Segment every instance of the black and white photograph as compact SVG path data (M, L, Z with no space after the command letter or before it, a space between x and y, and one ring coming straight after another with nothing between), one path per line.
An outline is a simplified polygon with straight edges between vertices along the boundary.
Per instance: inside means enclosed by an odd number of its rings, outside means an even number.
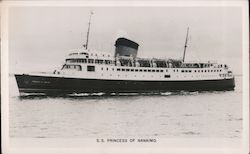
M217 1L210 3L206 0L201 3L190 1L181 3L170 1L157 2L149 1L140 1L136 3L120 1L116 2L86 2L80 3L3 3L1 20L2 78L2 106L5 136L8 143L6 149L9 153L47 153L51 152L86 153L118 153L131 149L126 153L190 153L199 151L205 153L248 153L249 139L249 107L249 82L248 23L248 11L247 1Z

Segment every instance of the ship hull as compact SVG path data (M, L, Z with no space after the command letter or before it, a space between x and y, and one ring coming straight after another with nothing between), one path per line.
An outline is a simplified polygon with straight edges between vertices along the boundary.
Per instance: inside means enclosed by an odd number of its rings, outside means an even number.
M124 93L145 92L156 92L179 91L212 91L233 90L235 86L234 78L229 79L211 80L203 80L181 81L156 81L124 80L113 80L91 79L74 78L58 77L43 76L33 75L24 75L26 74L20 75L16 74L15 77L17 82L18 88L20 93L44 93L50 95L66 94L77 93L95 93L99 92L110 93L119 93L126 92Z

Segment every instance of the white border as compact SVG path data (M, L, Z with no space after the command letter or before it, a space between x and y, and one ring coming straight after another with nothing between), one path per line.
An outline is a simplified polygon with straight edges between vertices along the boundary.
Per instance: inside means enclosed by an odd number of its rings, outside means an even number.
M1 81L2 85L1 89L2 98L1 96L2 105L1 109L2 117L1 121L2 125L2 153L74 153L150 153L214 153L212 154L221 153L249 153L249 51L249 34L248 1L241 1L38 1L34 2L28 1L16 1L2 2L1 7L1 51L1 58L2 66L1 64L2 76ZM154 144L139 144L141 145L133 144L134 145L128 144L124 145L118 144L101 144L91 143L93 139L10 139L9 137L9 102L9 77L8 70L9 72L8 53L8 9L11 7L33 7L35 6L39 7L52 6L63 7L96 6L104 7L111 6L122 7L126 6L135 7L139 6L146 7L154 6L161 7L171 6L174 7L192 7L196 6L199 7L204 6L209 7L218 6L216 7L237 6L242 8L243 43L242 41L243 49L243 101L244 99L243 108L243 139L238 141L240 147L235 147L232 145L236 142L229 139L216 139L212 138L208 139L162 139L160 143Z

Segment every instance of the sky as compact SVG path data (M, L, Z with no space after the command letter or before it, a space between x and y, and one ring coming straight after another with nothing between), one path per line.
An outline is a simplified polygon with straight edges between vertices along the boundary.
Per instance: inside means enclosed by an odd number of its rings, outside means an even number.
M237 7L163 7L11 7L9 13L9 50L10 72L13 73L22 72L47 71L52 71L56 68L60 68L64 61L64 57L73 50L81 48L86 41L86 36L90 11L94 12L92 17L89 42L89 48L96 51L114 53L114 48L115 40L119 37L125 37L139 43L138 57L161 58L170 58L181 59L183 55L184 46L187 28L189 26L189 34L188 47L186 53L186 61L202 61L215 60L218 62L228 64L236 74L242 74L242 19L241 8Z

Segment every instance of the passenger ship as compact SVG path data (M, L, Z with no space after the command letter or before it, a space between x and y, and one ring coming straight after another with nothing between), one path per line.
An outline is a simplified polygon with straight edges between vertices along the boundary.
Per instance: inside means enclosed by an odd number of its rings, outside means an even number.
M230 68L225 64L220 64L210 61L202 63L191 63L185 62L185 54L187 45L188 31L187 33L184 51L184 55L182 60L174 59L142 58L137 57L137 55L139 44L126 38L118 38L115 43L115 51L114 55L106 53L96 52L92 51L87 48L89 31L88 29L87 41L85 48L69 54L66 58L64 64L61 69L50 73L15 74L18 87L20 93L34 93L57 94L91 93L133 93L156 92L181 91L202 91L233 90L235 86L234 77Z

